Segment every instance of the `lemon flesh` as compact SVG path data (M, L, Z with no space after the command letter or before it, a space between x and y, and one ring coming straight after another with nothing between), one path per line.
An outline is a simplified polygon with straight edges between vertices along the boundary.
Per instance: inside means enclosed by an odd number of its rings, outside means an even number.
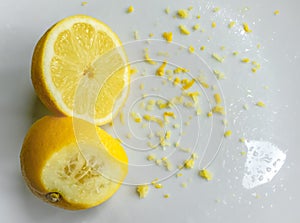
M67 202L74 204L80 204L84 203L97 204L99 201L99 197L104 198L108 196L119 187L118 182L122 177L122 165L109 156L105 150L99 150L99 149L84 145L79 145L80 149L80 153L78 147L74 145L71 145L64 148L59 152L53 155L47 162L42 171L41 179L43 184L47 190L61 194Z
M105 24L91 17L82 15L77 15L63 19L52 27L45 33L36 46L32 61L32 80L36 91L42 102L52 111L69 116L79 117L95 124L100 125L110 122L122 106L127 97L129 78L129 69L127 65L127 57L118 36Z
M54 117L47 116L37 121L29 130L24 140L20 156L22 173L27 184L33 193L43 200L55 206L67 209L74 210L90 208L100 204L107 200L116 192L126 177L128 169L128 160L126 154L119 141L115 139L103 130L84 120L68 117Z

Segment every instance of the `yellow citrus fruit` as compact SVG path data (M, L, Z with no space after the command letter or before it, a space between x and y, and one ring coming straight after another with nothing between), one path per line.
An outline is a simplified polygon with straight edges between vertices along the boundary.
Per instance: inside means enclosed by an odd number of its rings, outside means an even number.
M34 194L43 200L55 206L71 210L86 209L100 204L108 199L116 192L127 175L128 167L128 160L126 154L119 141L111 136L100 128L90 123L83 120L69 117L58 117L46 116L32 125L25 138L20 155L21 167L23 176L28 186Z
M108 26L96 19L85 15L76 15L65 18L54 25L41 37L33 52L31 78L37 94L46 107L57 114L77 117L99 125L109 123L117 113L124 103L127 97L130 72L127 63L127 57L121 42L118 37Z

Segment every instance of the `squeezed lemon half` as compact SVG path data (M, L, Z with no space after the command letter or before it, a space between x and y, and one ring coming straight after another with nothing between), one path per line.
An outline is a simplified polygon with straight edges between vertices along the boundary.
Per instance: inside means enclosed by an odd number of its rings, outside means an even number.
M54 117L46 116L32 125L25 138L21 152L20 157L22 173L28 186L34 194L43 200L53 205L63 208L73 210L84 209L96 206L102 203L108 199L116 192L127 175L128 167L128 160L126 154L119 141L115 139L103 130L96 126L83 120L69 117Z
M83 15L74 15L66 18L53 25L41 38L35 48L32 60L32 70L31 75L33 84L37 94L46 107L55 113L80 118L98 125L102 125L111 122L124 103L127 97L129 87L129 67L127 64L127 57L118 36L106 25L97 19Z

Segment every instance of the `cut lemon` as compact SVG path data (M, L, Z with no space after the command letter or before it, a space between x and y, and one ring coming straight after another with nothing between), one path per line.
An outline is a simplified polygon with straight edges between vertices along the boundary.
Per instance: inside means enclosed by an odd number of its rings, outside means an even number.
M28 186L35 195L47 202L59 207L72 210L83 209L89 208L100 204L108 199L116 192L127 175L128 167L128 160L126 154L119 141L115 139L103 130L90 123L83 120L69 117L54 117L46 116L32 125L25 138L20 156L21 166L22 172Z
M35 48L32 60L32 70L31 75L33 84L37 94L43 103L52 111L58 114L80 118L96 124L101 125L111 122L126 100L128 92L129 80L129 69L125 52L118 37L108 26L96 19L85 15L77 15L65 18L54 25L41 37Z

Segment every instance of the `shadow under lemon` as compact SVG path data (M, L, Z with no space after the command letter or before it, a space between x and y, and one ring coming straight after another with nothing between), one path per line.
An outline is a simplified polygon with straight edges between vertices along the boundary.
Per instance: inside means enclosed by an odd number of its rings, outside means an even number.
M32 123L36 122L38 120L43 117L47 115L56 115L54 114L45 107L44 105L37 96L34 96L34 100L32 110L32 114L31 119L32 117Z

